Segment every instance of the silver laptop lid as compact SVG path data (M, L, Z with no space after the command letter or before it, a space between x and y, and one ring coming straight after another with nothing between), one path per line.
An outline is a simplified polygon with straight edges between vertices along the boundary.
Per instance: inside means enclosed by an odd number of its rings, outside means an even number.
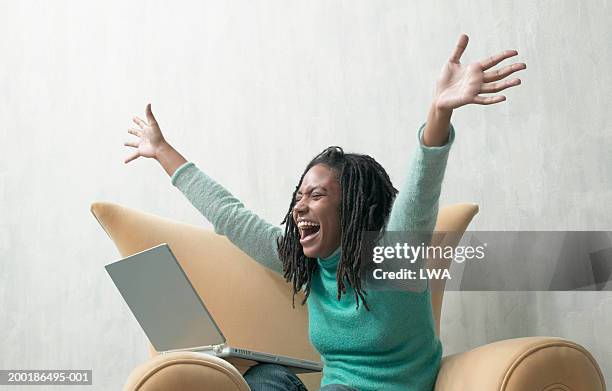
M206 346L225 344L225 338L208 311L167 244L165 243L104 266L150 341L158 352L181 349L193 349Z

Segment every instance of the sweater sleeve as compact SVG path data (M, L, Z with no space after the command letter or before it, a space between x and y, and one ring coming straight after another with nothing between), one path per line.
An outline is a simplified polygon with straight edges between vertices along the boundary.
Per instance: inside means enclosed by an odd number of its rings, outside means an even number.
M284 233L281 227L273 225L258 216L246 207L226 189L202 171L192 162L186 162L175 171L171 178L172 184L180 190L191 203L205 218L211 222L216 233L227 237L231 242L256 261L268 268L282 275L282 264L278 257L276 239Z
M392 208L386 230L383 235L379 244L385 246L395 246L398 241L406 242L418 247L422 243L426 244L430 241L436 222L438 210L438 203L449 151L455 136L454 127L450 124L448 141L445 145L436 147L425 146L422 141L422 135L425 125L424 123L417 132L417 145L411 156L405 181L397 196ZM402 291L422 293L430 288L426 280L418 279L401 279L397 280L384 280L383 285L387 289L391 288ZM422 256L413 263L400 264L418 273L418 268L422 267L424 260ZM398 264L394 262L383 262L379 265L383 270L398 271Z
M417 145L412 155L404 183L398 194L391 211L387 227L387 231L415 231L431 233L435 227L438 210L438 202L441 191L441 187L451 146L454 141L455 133L452 123L449 128L449 137L446 145L435 147L425 146L422 141L422 134L426 124L424 123L417 132Z

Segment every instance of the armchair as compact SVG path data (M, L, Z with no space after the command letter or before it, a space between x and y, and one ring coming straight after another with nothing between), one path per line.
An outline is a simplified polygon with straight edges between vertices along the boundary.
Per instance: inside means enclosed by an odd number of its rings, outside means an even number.
M296 297L296 310L291 307L291 287L279 276L254 261L225 238L216 234L211 230L178 222L111 203L98 202L91 204L91 211L116 246L121 256L128 256L164 242L168 243L200 296L205 298L206 305L225 334L237 345L250 349L318 360L319 356L308 341L307 307L299 305L303 296ZM465 352L444 357L436 382L435 391L537 391L605 391L605 383L598 364L589 352L574 342L560 338L540 336L497 341ZM241 375L253 362L229 362L213 356L194 352L177 352L159 355L149 344L151 358L134 369L124 385L124 391L199 390L230 391L250 391L249 387ZM475 204L463 203L442 207L439 212L435 231L451 231L463 233L479 209ZM432 307L438 336L444 288L444 281L430 281ZM321 373L298 375L310 390L318 390ZM452 235L437 244L457 246L461 235Z

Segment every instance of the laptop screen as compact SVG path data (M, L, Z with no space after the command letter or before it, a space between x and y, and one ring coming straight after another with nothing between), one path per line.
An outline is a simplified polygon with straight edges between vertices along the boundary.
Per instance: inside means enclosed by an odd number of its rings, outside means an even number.
M160 245L104 266L138 322L157 351L163 351L221 344L225 342L225 338L212 318L166 243Z

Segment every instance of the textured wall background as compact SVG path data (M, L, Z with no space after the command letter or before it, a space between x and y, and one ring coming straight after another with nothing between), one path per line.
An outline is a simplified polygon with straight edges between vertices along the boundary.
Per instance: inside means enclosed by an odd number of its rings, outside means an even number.
M125 166L122 161L130 152L123 145L132 115L141 115L149 100L169 141L266 219L280 222L298 177L308 160L326 146L339 144L349 151L366 152L381 162L399 187L420 124L426 119L435 79L462 31L472 38L462 62L472 62L505 49L517 49L528 69L519 73L524 85L507 91L507 102L492 106L469 106L457 110L452 118L458 133L449 162L441 204L472 200L482 207L471 228L479 230L610 230L612 218L612 125L606 113L611 104L611 10L607 1L565 1L518 2L514 1L411 2L397 1L279 1L201 2L135 1L130 2L28 1L0 1L0 261L0 368L93 368L95 390L118 389L132 368L146 358L145 337L102 267L119 256L89 211L90 202L104 199L190 223L209 226L169 180L157 162L142 158ZM612 383L612 295L608 292L556 293L450 293L446 296L442 329L445 355L497 340L530 335L550 335L570 338L587 347L601 363L608 383Z

